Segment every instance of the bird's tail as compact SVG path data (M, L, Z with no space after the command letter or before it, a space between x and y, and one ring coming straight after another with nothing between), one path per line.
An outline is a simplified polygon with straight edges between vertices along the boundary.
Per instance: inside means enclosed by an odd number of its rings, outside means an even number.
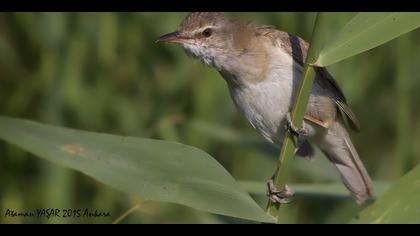
M323 140L319 144L320 148L330 161L331 161L338 171L344 184L359 204L363 203L365 200L373 195L373 189L372 182L358 154L351 141L347 131L341 121L338 120L329 127L328 132Z

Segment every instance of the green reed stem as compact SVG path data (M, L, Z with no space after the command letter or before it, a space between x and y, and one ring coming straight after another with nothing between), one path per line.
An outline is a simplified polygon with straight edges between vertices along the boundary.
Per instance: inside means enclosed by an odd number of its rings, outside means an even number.
M314 69L310 65L316 61L322 46L324 33L323 28L326 16L326 13L317 13L317 14L311 40L311 45L309 49L307 58L302 76L292 109L291 114L292 123L297 127L301 127L304 115L309 98L315 75ZM289 162L294 155L295 145L294 136L288 133L286 133L280 153L278 165L278 170L275 176L274 183L276 188L280 189L284 187L287 181L289 168L288 167ZM266 209L267 213L278 219L280 204L275 204L269 201Z

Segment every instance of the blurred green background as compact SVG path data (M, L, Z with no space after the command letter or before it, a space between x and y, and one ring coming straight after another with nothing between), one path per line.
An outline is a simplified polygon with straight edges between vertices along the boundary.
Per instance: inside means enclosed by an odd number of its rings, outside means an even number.
M187 57L181 48L171 45L158 45L154 43L158 36L176 29L187 13L0 13L0 115L31 119L50 124L92 131L176 141L201 148L213 156L239 181L266 181L274 173L278 150L265 142L236 111L230 99L226 85L217 72ZM393 181L420 162L420 119L417 90L420 86L419 62L420 58L420 31L417 30L379 47L339 63L329 68L341 86L361 124L362 132L351 136L373 180ZM246 221L209 214L174 204L151 202L115 190L77 172L60 167L33 156L2 141L0 147L0 223L111 223L130 208L139 207L120 223L248 223ZM316 197L299 197L282 211L282 223L343 223L351 219L361 208L351 198L339 199ZM232 16L262 24L270 24L308 40L312 30L315 13L227 13ZM338 175L320 152L312 162L295 157L291 165L293 183L322 183L339 181ZM78 209L87 208L110 212L112 217L81 219L4 217L5 210L29 211L43 208ZM328 23L332 37L354 14L350 13L332 13L335 20ZM266 196L254 195L263 208L266 202Z

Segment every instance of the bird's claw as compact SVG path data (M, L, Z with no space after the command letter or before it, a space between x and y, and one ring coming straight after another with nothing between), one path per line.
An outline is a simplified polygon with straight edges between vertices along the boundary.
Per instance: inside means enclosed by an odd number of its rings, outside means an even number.
M279 191L274 185L274 183L272 179L270 179L267 184L268 188L267 195L272 202L278 204L287 204L291 202L294 195L294 191L287 185L283 186L285 187Z
M308 137L309 135L309 131L305 128L303 127L299 128L295 126L294 125L291 118L291 114L289 113L287 113L286 118L286 123L285 127L287 131L296 136L301 137Z

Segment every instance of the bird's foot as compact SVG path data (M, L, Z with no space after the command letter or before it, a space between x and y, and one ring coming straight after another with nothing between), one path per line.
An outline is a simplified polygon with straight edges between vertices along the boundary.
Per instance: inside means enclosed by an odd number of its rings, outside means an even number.
M304 138L309 136L309 132L307 128L303 127L299 128L295 126L294 125L291 118L291 114L289 113L287 113L286 118L286 127L285 127L287 131L294 135L299 137L303 137Z
M273 179L270 179L267 184L268 189L267 191L267 195L272 202L278 204L286 204L291 202L294 195L294 191L287 185L285 185L285 187L283 189L279 190L275 187Z

